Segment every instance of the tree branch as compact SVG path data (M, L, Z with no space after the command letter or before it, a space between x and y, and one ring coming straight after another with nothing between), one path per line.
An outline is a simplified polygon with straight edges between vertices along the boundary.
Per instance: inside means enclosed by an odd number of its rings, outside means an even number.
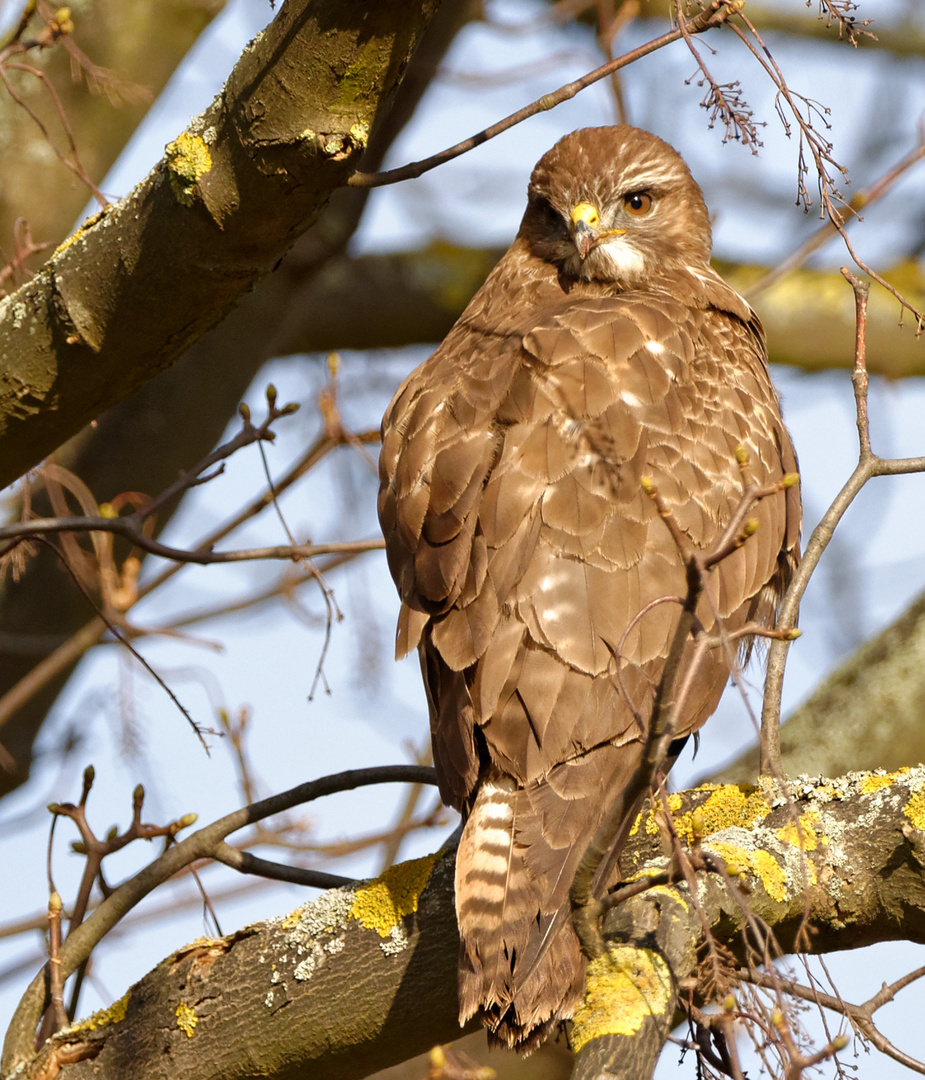
M287 0L270 26L240 58L217 101L168 147L166 156L129 196L94 217L63 244L36 277L0 303L0 355L16 359L0 386L0 486L9 483L106 408L124 398L165 367L221 319L242 294L267 272L316 218L332 191L353 171L388 104L435 6L430 0L411 6L394 0L369 7L340 0ZM343 71L352 71L350 103L344 104Z
M179 870L197 860L212 857L230 833L297 805L334 793L372 784L396 782L434 783L433 769L421 766L392 766L353 770L315 780L242 808L193 833L113 891L68 938L59 951L61 979L65 980L83 962L109 929L149 893ZM32 982L21 1000L7 1032L0 1072L4 1076L31 1058L33 1037L37 1023L47 1005L48 991L47 968L43 970Z
M314 1070L331 1080L355 1079L456 1036L456 938L451 857L401 865L372 888L359 884L334 891L281 919L255 925L220 940L200 941L175 953L146 976L113 1008L56 1035L36 1059L25 1053L22 1080L39 1077L53 1060L61 1066L60 1080L122 1080L129 1059L133 1080L148 1080L168 1074L195 1080L217 1073L293 1079ZM748 926L740 889L748 887L748 910L771 926L785 951L806 940L805 921L810 918L812 950L822 952L899 938L925 942L925 886L918 861L925 823L919 791L925 783L925 768L897 775L855 774L833 782L804 777L792 783L798 802L774 808L750 789L706 787L674 798L673 817L679 835L690 837L693 812L700 812L703 850L726 862L733 877L699 872L696 879L700 905L717 940L739 957L749 955L741 936ZM646 934L649 948L660 950L678 982L694 971L703 929L686 883L647 890L609 913L605 926L608 935ZM627 867L642 878L668 868L653 810L646 807L626 848ZM616 1003L604 997L596 1036L584 1043L579 1058L599 1053L608 1028L627 1019ZM813 830L816 846L802 851L791 823L794 813Z

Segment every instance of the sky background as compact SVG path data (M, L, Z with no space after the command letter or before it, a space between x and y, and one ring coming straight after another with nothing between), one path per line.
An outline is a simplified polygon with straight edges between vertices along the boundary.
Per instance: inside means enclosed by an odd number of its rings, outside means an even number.
M397 603L383 555L374 554L331 578L345 620L336 626L324 670L330 691L308 698L321 647L322 631L279 606L195 628L200 644L148 638L140 648L198 721L211 727L216 708L252 711L248 752L263 796L344 768L404 761L426 740L426 708L415 658L393 665L390 654ZM27 786L3 803L0 829L4 865L0 922L6 923L44 911L47 802L78 799L81 769L92 761L98 778L88 806L98 832L128 821L133 786L147 786L146 820L162 822L195 810L203 824L241 805L232 756L219 739L207 757L160 687L112 646L94 650L62 696L41 741L49 751L77 727L86 741L81 752L64 767L50 751ZM774 117L773 88L732 43L713 34L710 67L721 80L741 77L755 115L768 121L759 157L709 131L687 51L680 43L631 68L624 83L630 118L681 148L714 214L715 252L720 258L773 264L816 228L819 219L796 208L796 149ZM898 614L925 584L925 477L875 480L848 513L834 553L811 585L800 620L805 635L792 651L785 688L785 713L807 696L836 662ZM374 191L352 248L359 253L410 249L443 239L472 246L506 244L517 229L531 165L562 135L574 128L614 122L613 102L606 85L601 84L419 180ZM600 63L589 31L514 33L547 9L524 0L504 0L488 5L492 18L510 29L474 24L461 35L413 121L396 142L385 167L427 157ZM925 111L925 63L877 53L769 39L792 85L831 108L832 139L857 188L871 181L913 145ZM171 141L216 94L245 44L273 14L261 0L233 0L196 46L102 187L111 198L122 196L150 170ZM852 468L857 450L853 400L848 372L814 375L776 368L774 376L800 457L806 521L813 526ZM282 500L288 524L317 541L376 536L375 475L370 461L347 449ZM210 929L196 904L172 919L151 922L103 944L80 1010L85 1014L113 1000L172 949ZM320 430L316 399L328 376L318 356L273 361L247 395L258 419L267 382L275 382L282 401L301 401L302 412L278 425L279 438L266 452L277 476ZM401 378L431 351L426 347L372 354L342 353L340 393L346 424L359 430L375 426ZM146 627L246 592L273 574L275 567L185 568L174 586L132 610L132 621ZM264 484L259 456L254 448L231 459L224 477L196 491L169 525L164 542L188 547ZM925 237L925 182L920 168L854 230L858 248L873 265L887 265L909 251L909 236ZM871 386L872 435L877 452L895 456L925 453L925 387L920 379L891 384L875 378ZM332 798L304 810L320 840L380 830L393 818L399 792L383 788ZM731 689L704 732L697 760L686 751L672 775L679 788L733 757L755 737L745 706ZM925 961L923 948L902 944L828 958L844 998L861 1002L886 981ZM288 910L305 900L306 890L274 884L218 907L223 932ZM0 982L0 1017L10 1014L36 964L38 937L0 940L0 974L23 964L23 975ZM883 1030L909 1051L909 1019L925 1006L923 989L914 987L877 1015ZM67 902L73 895L82 862L67 853L68 824L60 823L54 859L57 886ZM287 542L279 524L269 514L235 537L234 547ZM106 864L110 882L135 870L155 852L136 844ZM380 851L331 866L335 872L361 876L379 871ZM524 78L494 86L470 78L514 65L534 68ZM860 1075L893 1078L905 1070L882 1058L860 1058ZM887 20L913 6L878 0L862 4L861 15ZM403 857L435 849L450 827L409 839ZM832 243L812 265L838 266L846 256ZM646 28L631 28L620 40L621 52L641 42ZM137 909L139 917L169 901L162 890ZM205 875L212 888L234 883L228 871ZM675 1056L667 1053L659 1076L675 1075ZM304 606L315 616L323 609L307 589Z

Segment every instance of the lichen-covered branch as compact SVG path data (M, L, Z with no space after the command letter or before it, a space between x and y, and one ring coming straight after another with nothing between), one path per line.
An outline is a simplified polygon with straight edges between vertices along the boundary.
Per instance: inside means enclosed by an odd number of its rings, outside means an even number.
M194 344L177 363L56 451L56 460L77 474L100 502L122 491L159 492L216 445L258 370L267 359L290 352L341 349L344 330L365 327L370 344L393 344L389 336L435 340L442 336L491 267L469 256L470 276L462 282L436 269L424 272L435 293L427 303L421 293L405 298L416 278L410 267L402 277L403 289L393 268L377 279L378 289L366 280L343 251L359 221L368 192L343 187L332 194L319 223L298 240L277 271L264 278L217 327ZM18 581L7 580L0 594L0 700L32 676L36 666L70 638L78 655L97 642L104 628L98 619L89 632L87 599L75 589L61 589L59 562L51 549L45 547L30 560ZM415 109L454 37L473 12L465 0L444 0L405 72L390 113L373 134L363 162L375 168ZM73 657L4 723L0 741L16 767L0 770L0 796L19 786L30 773L34 740L46 713L79 657ZM161 509L154 527L155 537L169 520L176 503ZM305 342L294 346L289 332L295 323ZM47 512L40 493L33 496L33 512ZM379 309L366 306L368 296L385 302ZM386 302L381 290L389 282L394 289Z
M432 0L410 5L395 0L370 6L351 0L287 0L271 24L242 55L215 103L167 148L165 157L130 194L76 231L31 281L0 303L0 459L0 486L10 482L105 409L119 401L164 368L225 315L238 298L268 272L318 214L332 192L354 170L391 99L435 6Z
M138 0L132 4L132 17L126 20L122 0L91 0L74 6L71 42L88 59L89 70L76 65L64 41L40 55L30 54L29 66L40 69L54 89L87 175L99 185L131 135L198 36L225 5L224 0ZM88 188L75 182L67 168L50 153L34 116L43 123L57 146L65 145L57 109L46 84L29 71L17 70L8 73L12 88L28 110L0 91L0 126L3 132L3 185L0 194L0 248L9 254L15 222L22 217L29 223L34 240L56 245L65 237L91 196Z
M374 883L335 890L285 917L247 928L227 938L196 942L165 960L108 1011L56 1035L20 1077L38 1077L57 1062L62 1080L123 1078L129 1065L133 1080L182 1075L187 1080L219 1074L296 1078L310 1068L332 1080L361 1076L456 1036L456 939L450 854L401 865ZM667 1031L674 990L665 992L665 967L675 986L694 971L705 918L715 938L741 957L747 909L771 927L783 951L794 948L799 935L820 953L891 939L925 940L925 767L892 773L851 774L837 781L805 777L790 783L796 802L749 787L706 787L669 797L674 827L683 841L700 835L703 852L725 860L733 885L715 872L699 871L694 898L687 884L658 885L614 908L605 929L622 946L595 977L576 1025L577 1076L598 1076L602 1064L620 1076L616 1063L633 1061L629 1076L649 1076ZM648 808L640 816L623 859L625 876L660 874L669 865L656 812ZM734 882L747 886L746 906Z
M338 792L372 784L399 782L432 783L432 769L420 766L392 766L348 771L323 777L243 807L203 827L172 846L150 864L107 893L88 918L70 932L56 957L61 979L65 980L88 960L94 947L126 914L155 889L181 870L202 859L217 858L223 853L225 838L232 833L297 805ZM49 992L48 965L32 980L15 1011L4 1041L0 1072L5 1077L18 1076L31 1059L34 1031L48 1003ZM251 867L240 865L238 869L247 874Z
M757 945L751 932L756 924L770 928L782 953L797 951L829 952L894 939L925 942L925 766L891 773L851 773L837 780L805 776L789 782L790 796L747 786L708 786L668 797L675 831L683 841L699 840L701 852L724 861L727 874L699 871L693 896L688 883L657 885L614 909L604 929L626 943L614 952L617 975L589 982L585 1007L594 998L593 1039L584 1034L577 1056L573 1080L625 1076L640 1080L650 1076L667 1034L677 985L693 974L706 924L714 940L750 965ZM652 841L663 833L655 808L641 814L623 861L627 878L667 872L672 862L666 854L653 858ZM654 1045L658 1031L664 1032L661 1044Z
M337 889L279 919L247 928L223 939L197 941L169 957L109 1009L54 1037L21 1077L40 1077L53 1063L81 1059L60 1069L61 1080L93 1076L149 1080L154 1077L263 1076L292 1080L314 1073L328 1080L351 1080L457 1037L455 968L457 949L453 903L453 858L433 856L395 867L376 882Z

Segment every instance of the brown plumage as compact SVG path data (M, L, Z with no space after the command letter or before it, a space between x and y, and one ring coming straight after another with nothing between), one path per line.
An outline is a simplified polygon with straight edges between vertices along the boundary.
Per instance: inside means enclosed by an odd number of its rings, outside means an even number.
M399 389L384 418L379 510L391 570L401 595L397 655L418 647L429 701L434 755L442 795L466 820L457 858L456 899L460 935L460 1023L478 1011L494 1037L525 1050L535 1044L579 1002L585 969L569 917L568 892L579 859L612 800L634 772L679 608L656 600L685 594L684 570L674 542L640 486L650 476L692 546L711 549L742 495L736 448L746 446L754 479L766 484L795 469L794 454L769 377L762 328L752 309L710 268L710 221L699 189L676 151L649 133L623 126L577 131L559 142L534 169L519 235L437 351ZM705 631L734 630L752 618L769 625L796 560L801 507L795 487L757 505L757 534L711 573L698 615ZM678 734L697 730L715 709L730 672L730 649L713 648L695 673Z

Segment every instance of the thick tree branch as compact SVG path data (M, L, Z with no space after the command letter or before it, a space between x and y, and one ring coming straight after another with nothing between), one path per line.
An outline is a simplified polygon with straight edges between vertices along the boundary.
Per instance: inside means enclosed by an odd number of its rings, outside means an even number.
M237 810L198 830L177 844L110 893L84 922L71 933L59 952L60 976L64 981L88 958L92 949L113 926L148 894L180 870L196 861L224 851L224 840L231 833L295 806L337 792L347 791L372 784L399 782L433 783L433 770L427 767L413 765L359 769L320 778ZM5 1077L29 1058L36 1025L47 1004L48 992L47 971L43 970L32 982L21 1000L7 1032L0 1069ZM240 865L242 872L251 871Z
M287 0L273 22L242 56L216 102L167 148L167 155L134 191L74 234L32 280L0 304L0 352L5 369L0 388L0 486L10 482L106 408L124 398L176 358L221 319L242 294L267 272L317 216L332 191L353 171L383 115L435 5L429 0L411 7L396 0L371 7L356 0Z
M316 226L300 237L278 271L265 278L221 324L189 349L181 360L57 451L56 459L80 476L100 502L124 490L159 492L215 446L254 376L267 359L290 352L289 331L294 322L313 339L309 351L344 347L340 334L347 328L395 323L406 335L413 324L430 340L441 337L456 316L445 313L446 296L470 295L479 284L447 286L455 290L431 301L443 320L437 329L425 317L426 305L398 304L401 313L393 318L391 305L377 310L364 306L369 289L358 279L352 291L345 288L344 272L351 273L352 263L342 253L360 218L368 191L344 188L335 191ZM14 648L29 641L34 649L11 654L0 644L0 698L30 677L35 665L87 623L86 600L74 589L61 587L60 565L46 548L30 561L22 580L7 583L0 595L0 642L11 639ZM444 0L406 71L391 111L372 136L363 163L374 169L417 106L445 52L473 10L467 0ZM0 770L0 795L20 785L30 771L33 741L47 711L77 659L100 638L105 626L97 619L96 629L83 634L71 657L3 726L2 745L16 764L12 771ZM328 320L328 290L335 282L342 303L335 321ZM154 536L169 522L175 503L159 511Z
M130 20L125 18L123 0L90 0L75 10L73 35L49 51L29 59L47 76L55 91L88 175L98 185L177 66L214 16L225 6L225 0L135 0ZM0 115L4 134L3 185L0 194L0 250L9 257L15 221L23 218L29 223L34 241L58 243L66 236L91 196L88 188L78 183L60 162L51 159L37 124L30 114L0 92ZM62 145L60 122L45 83L25 71L10 72L10 80L16 93L49 129L57 145ZM88 70L74 67L68 45L74 44L93 66Z
M333 892L279 920L253 926L221 940L199 941L169 957L104 1014L58 1034L20 1076L37 1077L57 1061L62 1080L123 1078L130 1059L132 1080L181 1075L190 1080L217 1074L295 1078L314 1068L333 1080L355 1079L456 1035L456 941L450 856L401 865L372 887L357 885ZM894 774L854 774L835 781L805 778L790 782L798 802L773 806L752 788L710 787L671 797L674 828L689 841L696 820L704 851L724 859L735 879L748 886L747 909L770 925L785 952L808 938L813 951L823 952L899 938L925 942L925 889L920 862L925 844L925 768ZM648 947L660 950L678 982L692 971L703 928L686 884L649 890L618 906L608 917L606 931L624 941L647 934ZM737 956L746 956L742 937L748 918L742 896L721 874L701 872L697 877L699 904L715 936ZM598 985L597 1013L578 1059L633 1053L634 1070L657 1056L658 1044L643 1054L622 1033L628 1021L624 994L608 1002ZM669 867L655 813L646 809L625 851L625 874L663 873Z

